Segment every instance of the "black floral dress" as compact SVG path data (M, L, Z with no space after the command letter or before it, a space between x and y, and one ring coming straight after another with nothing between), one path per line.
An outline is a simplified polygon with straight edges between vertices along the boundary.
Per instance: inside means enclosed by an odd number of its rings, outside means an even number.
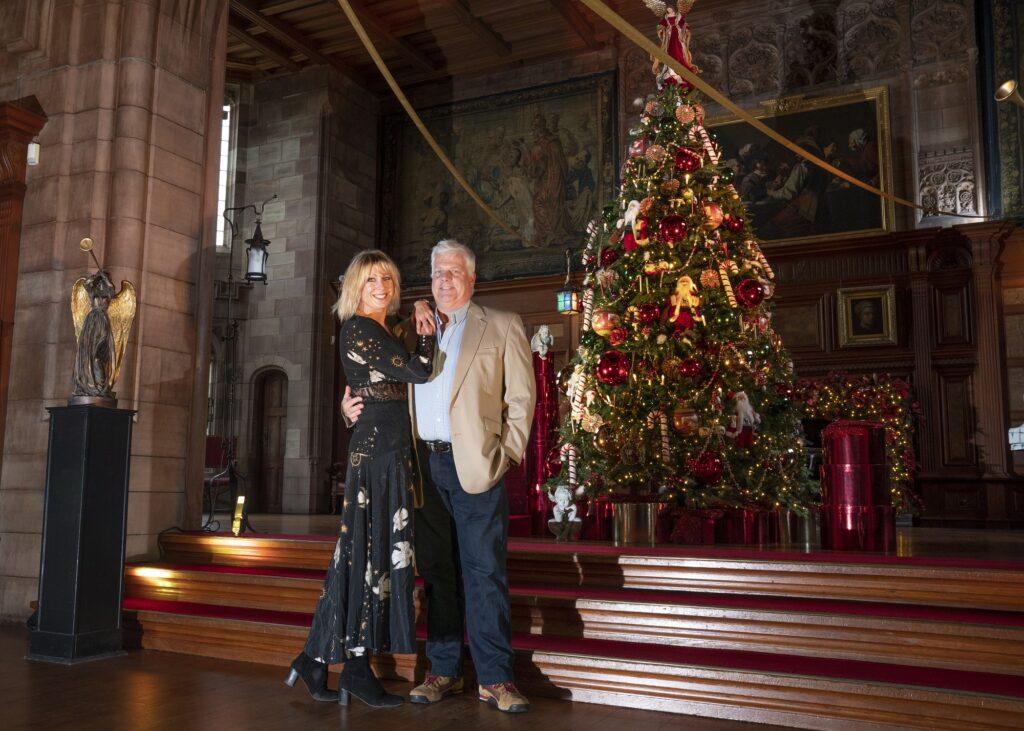
M305 647L306 655L326 663L344 662L346 650L361 648L384 653L415 653L413 529L412 525L414 478L406 383L426 383L431 373L430 353L433 339L420 338L416 353L410 355L396 337L372 319L356 315L345 322L340 331L340 354L347 380L354 393L363 397L364 408L354 427L350 443L340 532Z

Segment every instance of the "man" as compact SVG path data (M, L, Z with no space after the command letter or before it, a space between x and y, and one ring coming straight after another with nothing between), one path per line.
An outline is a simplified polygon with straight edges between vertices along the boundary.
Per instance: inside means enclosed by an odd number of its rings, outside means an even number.
M505 712L525 712L530 704L513 685L513 653L511 645L511 617L506 569L508 518L508 502L502 478L510 464L520 462L527 446L535 401L532 355L519 316L479 306L471 301L475 282L475 254L456 240L441 240L431 252L432 291L437 309L436 315L423 300L416 303L416 324L425 330L434 324L438 333L434 375L429 383L414 387L411 409L424 481L424 505L417 513L415 525L417 568L425 583L428 627L427 653L432 669L424 682L410 693L411 702L432 703L463 690L461 671L464 624L479 684L479 698ZM357 419L361 404L346 393L342 407L349 421Z

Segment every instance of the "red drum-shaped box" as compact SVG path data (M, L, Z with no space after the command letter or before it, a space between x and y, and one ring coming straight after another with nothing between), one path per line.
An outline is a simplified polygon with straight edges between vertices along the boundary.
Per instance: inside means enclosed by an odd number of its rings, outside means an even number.
M821 466L821 482L824 505L888 506L891 502L888 465L882 464L826 464Z
M822 431L823 464L886 464L885 440L885 428L873 422L850 420L837 420Z

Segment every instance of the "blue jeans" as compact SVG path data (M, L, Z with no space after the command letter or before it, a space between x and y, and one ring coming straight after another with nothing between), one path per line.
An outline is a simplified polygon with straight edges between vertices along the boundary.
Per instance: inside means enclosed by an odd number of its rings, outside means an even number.
M506 566L507 557L508 503L503 481L483 494L466 494L459 482L452 453L429 453L429 458L421 449L421 465L430 465L425 471L430 479L424 481L424 506L417 512L415 536L417 568L424 581L427 600L427 654L433 674L452 677L461 676L464 623L479 684L494 684L513 680L513 653L511 643L511 617Z

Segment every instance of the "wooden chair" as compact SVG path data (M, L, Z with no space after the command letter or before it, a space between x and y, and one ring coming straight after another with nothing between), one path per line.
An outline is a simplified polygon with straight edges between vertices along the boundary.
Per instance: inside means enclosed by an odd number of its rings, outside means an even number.
M344 482L345 468L343 463L333 463L328 469L328 475L330 483L331 507L332 514L337 514L339 501L344 499L345 486Z

